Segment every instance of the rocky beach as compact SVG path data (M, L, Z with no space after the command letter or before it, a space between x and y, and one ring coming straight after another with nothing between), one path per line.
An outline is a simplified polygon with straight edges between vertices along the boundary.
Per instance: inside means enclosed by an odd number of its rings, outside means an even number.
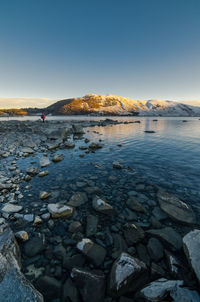
M200 279L200 227L199 222L200 212L191 202L162 187L155 184L136 172L133 167L113 157L108 168L103 167L94 161L86 160L91 153L98 159L98 151L104 147L104 142L97 131L93 131L93 127L104 127L131 123L136 125L141 123L139 118L134 121L118 121L107 119L96 121L30 121L0 121L0 302L10 301L85 302L96 300L98 302L144 302L157 301L196 302L200 301L199 283ZM78 157L77 163L80 167L65 169L65 160L69 161ZM89 168L83 174L80 161L85 161ZM90 139L87 134L93 132L94 141ZM154 131L147 130L148 135L153 135ZM122 147L119 143L116 148ZM112 148L110 152L112 158Z

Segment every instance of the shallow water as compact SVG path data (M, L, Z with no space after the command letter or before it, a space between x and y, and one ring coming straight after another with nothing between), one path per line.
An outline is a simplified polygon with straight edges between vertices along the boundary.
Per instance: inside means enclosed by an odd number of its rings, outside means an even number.
M104 144L103 148L93 153L86 154L83 151L79 150L79 146L86 145L83 140L77 141L75 150L65 150L57 151L65 154L65 159L60 163L51 165L48 169L50 173L46 180L39 180L41 186L44 181L44 189L48 191L48 186L56 185L55 186L63 184L63 179L70 181L87 175L96 174L101 178L105 175L113 175L112 165L113 161L121 161L125 167L130 167L139 173L141 177L149 182L160 185L181 196L185 201L198 203L200 199L200 189L199 185L200 173L200 120L197 118L187 118L187 122L183 122L183 118L156 118L158 120L154 122L155 118L128 117L115 118L116 119L125 121L136 120L140 120L141 123L131 124L109 125L105 127L98 127L86 128L86 136L92 141L102 140ZM32 158L30 157L20 162L24 167L28 165ZM95 120L103 118L91 117L81 117L82 119ZM156 133L145 133L146 130L152 130ZM83 159L79 157L80 153L85 154ZM69 116L64 119L70 119ZM95 164L99 166L94 168Z

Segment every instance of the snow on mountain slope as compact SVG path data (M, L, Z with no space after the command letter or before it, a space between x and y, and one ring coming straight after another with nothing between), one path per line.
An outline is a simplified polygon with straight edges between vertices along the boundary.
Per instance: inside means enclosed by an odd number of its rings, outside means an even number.
M84 114L107 115L138 115L147 116L145 115L154 116L200 116L200 107L191 106L172 101L154 100L135 100L128 98L112 95L104 95L88 94L82 97L63 100L59 101L45 109L47 113L68 115L73 114Z

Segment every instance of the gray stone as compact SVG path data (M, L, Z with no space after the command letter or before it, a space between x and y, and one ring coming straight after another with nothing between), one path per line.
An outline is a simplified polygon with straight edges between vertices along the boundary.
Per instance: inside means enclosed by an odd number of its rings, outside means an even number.
M122 169L123 167L119 162L115 161L113 163L113 168L118 169Z
M97 231L98 221L98 217L93 215L88 215L87 217L86 232L86 236L89 237L95 235Z
M89 149L96 150L97 149L101 149L104 145L101 143L93 143L95 142L91 143L89 146Z
M162 259L164 253L163 252L163 247L161 243L158 239L154 238L150 238L150 240L148 242L147 248L150 256L152 260L159 261L161 259Z
M44 236L36 236L38 237L33 237L26 242L25 242L24 246L24 250L25 254L29 257L32 257L42 252L45 248L45 240Z
M64 154L57 154L53 157L52 161L55 162L59 162L63 160L64 160Z
M38 168L37 167L29 166L31 167L27 167L26 171L29 176L34 176L38 174Z
M24 153L33 154L34 152L35 151L31 148L29 147L25 147L20 150Z
M44 156L40 158L40 164L41 168L45 167L49 165L50 165L50 161L48 157Z
M146 209L139 203L135 197L130 197L126 202L127 205L131 210L139 212L146 213Z
M9 203L7 203L2 207L1 211L4 213L8 213L9 214L13 213L17 213L21 211L22 209L23 211L23 206L20 206Z
M134 244L140 241L145 237L145 233L141 227L135 224L128 224L128 223L124 225L124 236L126 241L129 246Z
M153 235L165 243L170 249L175 250L173 251L180 250L182 247L182 239L180 235L180 234L170 227L164 227L166 228L158 229L153 229L146 232L152 235Z
M88 201L87 194L83 192L77 192L73 194L70 199L68 203L67 204L74 207L78 207L87 202Z
M54 204L48 204L48 210L52 217L53 218L68 217L72 215L73 213L73 208L69 206L58 203Z
M87 238L83 238L79 243L78 241L77 247L94 265L98 267L99 266L103 263L106 255L106 250L101 246L95 243L89 239Z
M79 302L80 300L78 291L72 280L69 277L65 282L63 286L62 299L62 301L68 301L68 300L72 302Z
M36 281L37 286L43 295L44 295L45 301L51 301L52 299L59 298L61 293L61 289L62 283L60 282L56 279L52 277L45 275L46 276L42 276Z
M92 204L93 207L96 211L101 213L104 214L110 215L114 213L113 207L105 201L99 197L97 196L96 195L93 199Z
M93 301L100 302L104 302L105 288L105 277L103 273L101 271L95 272L83 270L84 269L73 268L72 271L71 276L80 292L83 300L84 302Z
M186 288L182 288L183 282L184 281L178 280L168 280L164 278L162 278L155 281L154 281L148 285L140 291L140 297L142 297L146 301L153 302L162 301L169 296L171 297L172 301L177 302L186 302L184 301L193 302L199 302L200 300L199 294L195 291L192 291Z
M40 193L40 199L44 200L51 196L51 193L43 191L41 192Z
M19 248L16 241L13 233L8 226L5 225L0 227L0 302L9 302L13 301L18 302L26 301L33 302L42 302L44 301L42 296L29 282L20 271L21 262L20 259L20 253Z
M80 125L73 124L72 127L73 133L76 134L84 134L85 133L82 126Z
M173 219L179 222L190 224L192 224L196 223L196 219L194 214L192 210L187 204L182 201L176 196L174 195L160 190L157 194L159 204L162 210Z
M120 296L131 291L133 291L137 289L138 283L139 281L147 271L146 265L142 262L136 258L133 257L126 253L122 253L119 257L114 263L112 267L109 279L108 291L110 295L115 296Z
M195 229L195 230L190 232L183 237L183 243L184 251L189 262L189 263L194 271L199 282L200 282L200 257L199 253L200 249L200 230Z
M32 214L25 214L23 217L23 218L25 221L30 223L34 221L34 215Z

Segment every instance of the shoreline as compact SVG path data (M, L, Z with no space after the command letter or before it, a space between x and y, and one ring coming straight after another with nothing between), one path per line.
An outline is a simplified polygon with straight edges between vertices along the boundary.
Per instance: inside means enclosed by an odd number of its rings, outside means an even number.
M183 280L186 291L185 295L197 295L199 276L195 271L194 265L187 260L187 248L192 250L192 244L183 243L183 238L195 228L199 228L192 206L183 204L179 199L172 194L168 194L156 185L143 181L142 177L125 165L113 160L111 174L104 174L108 180L108 184L104 186L98 179L101 169L94 166L94 173L84 178L83 176L69 182L72 187L64 187L66 199L55 203L56 197L50 187L48 192L40 192L40 199L36 196L29 209L23 195L31 189L31 183L39 176L43 179L48 178L48 174L44 175L50 165L60 165L64 159L65 150L72 150L72 155L77 140L84 141L82 149L85 158L90 152L98 154L98 149L104 148L101 141L89 142L84 127L113 125L122 123L137 123L141 121L125 122L119 122L108 119L100 122L95 121L73 122L54 121L42 123L32 121L20 122L12 121L1 123L0 134L2 143L0 153L1 166L0 173L1 223L9 223L16 235L22 254L22 270L27 278L44 294L46 301L57 299L64 301L68 298L72 299L69 294L73 292L74 301L89 301L91 293L91 286L97 290L98 294L96 301L120 301L124 299L138 301L149 301L145 293L140 289L147 287L149 283L161 278L165 278L169 280ZM23 161L31 156L40 158L40 165L34 163L21 172L17 163L19 159ZM117 270L121 270L121 275L117 276ZM126 191L125 196L119 192ZM96 282L92 284L94 275ZM173 287L178 287L176 281ZM109 195L114 191L116 195ZM86 291L81 291L82 286ZM61 190L57 188L55 192Z

